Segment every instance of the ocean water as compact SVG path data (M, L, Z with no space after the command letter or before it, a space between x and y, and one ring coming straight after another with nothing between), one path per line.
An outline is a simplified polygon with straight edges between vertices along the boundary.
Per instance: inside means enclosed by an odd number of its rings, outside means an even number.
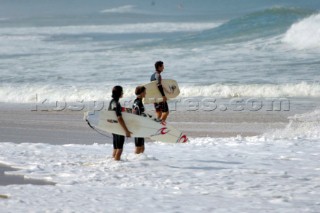
M125 97L132 98L134 89L137 85L148 82L154 70L154 61L163 60L165 64L164 78L176 79L180 83L183 98L203 96L202 97L287 97L318 98L320 93L319 75L320 61L318 55L320 51L319 13L320 5L319 1L248 1L250 0L224 2L220 1L159 1L88 1L40 1L34 0L26 2L15 1L1 1L0 15L0 101L12 103L33 103L36 96L51 101L89 101L110 99L110 89L118 83L125 88Z

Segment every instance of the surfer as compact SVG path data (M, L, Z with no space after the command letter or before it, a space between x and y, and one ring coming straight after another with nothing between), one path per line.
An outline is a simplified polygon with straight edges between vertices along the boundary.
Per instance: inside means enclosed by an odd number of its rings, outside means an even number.
M143 114L145 110L142 100L145 97L146 93L146 88L143 86L137 86L135 92L136 96L137 96L133 104L132 109L133 114L139 115L143 115ZM135 138L135 144L136 148L135 150L135 154L139 154L144 152L145 147L144 146L144 138Z
M167 102L167 97L165 96L164 89L161 82L162 81L161 72L163 72L164 68L164 63L161 61L157 61L155 64L155 73L153 73L151 77L151 81L157 81L157 85L160 92L163 98L163 101L159 103L155 103L154 105L156 113L157 119L163 121L161 122L165 122L169 114L169 108Z
M119 99L122 98L123 94L123 88L120 86L114 86L112 92L112 99L109 105L108 111L115 111L119 124L121 125L125 132L126 137L130 137L132 133L129 131L122 117L122 112L121 114L122 108ZM112 157L118 162L121 158L121 154L122 154L125 137L121 135L113 134L113 148L114 146Z

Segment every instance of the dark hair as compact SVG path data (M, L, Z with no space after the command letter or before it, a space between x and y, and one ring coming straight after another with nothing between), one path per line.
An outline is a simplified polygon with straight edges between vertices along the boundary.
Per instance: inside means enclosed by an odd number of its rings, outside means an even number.
M139 95L145 91L147 89L143 86L137 86L135 90L135 94L138 95Z
M163 66L163 62L162 61L157 61L155 64L155 68L157 72L159 68Z
M119 100L122 94L123 90L123 88L121 86L117 85L118 86L114 86L112 90L112 98L116 100L117 101Z

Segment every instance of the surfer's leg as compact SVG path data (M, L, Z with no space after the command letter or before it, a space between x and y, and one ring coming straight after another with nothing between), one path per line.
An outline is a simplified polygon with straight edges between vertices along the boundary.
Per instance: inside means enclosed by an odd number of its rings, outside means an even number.
M113 150L112 157L115 158L116 152L116 147L117 135L116 134L112 134L113 136Z
M136 147L135 152L135 154L139 154L142 153L141 148L142 147Z
M162 115L162 112L156 112L156 116L158 120L160 120Z
M138 154L143 153L144 149L144 138L135 138L135 144L136 148L135 150L135 154Z
M161 105L159 103L155 103L154 105L156 114L156 118L159 119L161 119L162 112L161 109Z
M124 140L125 142L125 137L121 135L116 135L116 141L115 146L116 144L115 160L118 161L121 159L121 155L123 150Z
M117 149L116 151L115 160L118 161L121 159L121 156L123 149Z
M162 114L160 119L165 122L169 114L169 108L167 102L162 102L161 104L161 108Z
M143 146L141 147L140 148L140 153L144 153L145 147Z
M167 118L169 113L167 112L163 113L162 112L161 121L164 122L165 122Z
M139 139L140 138L136 138L134 139L135 141L135 154L139 154L140 152Z
M140 149L140 153L144 153L145 147L144 148L145 139L143 138L141 138L141 144Z

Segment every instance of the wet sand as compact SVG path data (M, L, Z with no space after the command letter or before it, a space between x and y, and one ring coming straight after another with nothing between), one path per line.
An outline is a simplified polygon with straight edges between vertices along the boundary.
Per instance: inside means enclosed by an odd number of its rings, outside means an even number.
M109 137L101 135L91 129L83 119L83 114L85 110L79 111L74 111L66 109L61 111L44 111L40 110L34 111L34 106L29 104L10 104L0 103L0 116L1 120L0 127L1 142L26 143L47 143L59 145L66 144L90 144L97 143L102 144L107 143L111 143L111 134L106 133ZM218 109L213 111L205 111L201 110L193 111L186 111L182 109L176 109L176 111L171 111L167 122L183 131L190 137L234 137L239 135L244 136L250 136L262 134L268 130L283 128L288 124L288 117L297 114L314 110L320 104L312 100L295 100L291 102L291 106L289 111L270 111L266 110L252 111L247 110L239 111L234 111L230 110L224 111ZM150 113L153 113L151 104L146 107Z
M20 106L18 107L14 105L3 105L0 109L1 124L0 125L1 142L28 143L47 143L59 145L66 144L83 144L106 143L111 139L101 136L88 127L85 121L82 120L83 112L65 111L61 111L57 112L53 111L31 111L31 107L27 105Z
M76 144L111 143L111 134L106 133L109 137L103 136L90 129L87 124L83 119L83 111L73 111L69 110L57 111L32 111L32 107L28 105L19 106L10 104L1 104L0 109L0 115L1 121L0 128L1 142L27 143L47 143L59 145L66 144ZM283 128L288 122L287 117L296 114L297 110L293 111L277 111L273 112L263 111L256 112L246 111L239 112L229 111L212 111L208 112L200 111L172 111L169 116L167 122L183 131L190 137L234 137L238 135L245 136L250 136L262 134L266 129Z
M13 168L9 166L2 164L0 164L0 186L16 184L15 185L27 184L40 185L55 185L54 183L40 180L32 179L25 179L24 176L18 175L8 175L4 173L7 171L17 171L18 169Z

